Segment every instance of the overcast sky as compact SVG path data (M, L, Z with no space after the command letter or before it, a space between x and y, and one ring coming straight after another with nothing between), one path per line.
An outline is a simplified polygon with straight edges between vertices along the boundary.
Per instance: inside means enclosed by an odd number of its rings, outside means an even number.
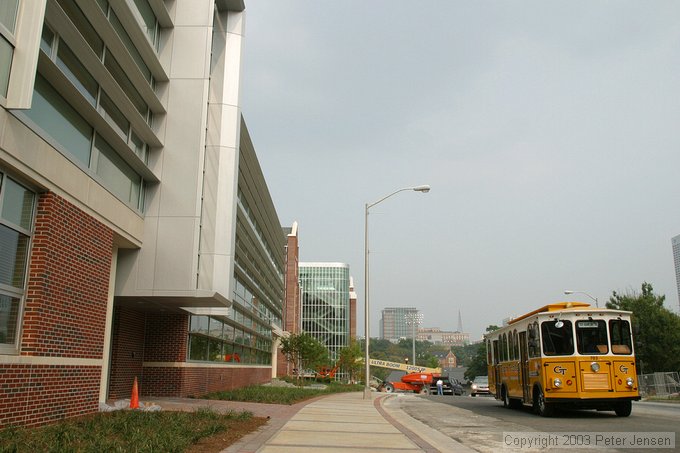
M670 237L680 234L680 2L673 0L561 1L347 0L343 1L247 0L242 103L244 115L282 225L299 224L301 261L348 262L359 294L359 333L363 335L364 251L364 206L402 187L431 184L431 193L402 192L369 210L371 336L378 336L381 309L394 306L415 306L424 313L424 326L455 330L460 309L464 330L477 340L489 325L549 303L566 300L590 300L585 296L563 296L564 289L588 292L603 304L615 292L638 291L645 280L667 298L666 307L679 311Z

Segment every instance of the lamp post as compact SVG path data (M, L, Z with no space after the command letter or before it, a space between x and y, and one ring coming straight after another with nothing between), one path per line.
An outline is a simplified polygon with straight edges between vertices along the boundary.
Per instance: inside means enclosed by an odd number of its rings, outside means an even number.
M599 307L598 299L587 293L582 291L578 291L566 290L564 292L565 295L576 294L581 294L585 295L594 301L595 301L596 305L596 308L600 308Z
M416 334L417 326L422 323L423 319L423 314L418 312L413 312L405 314L405 319L406 325L412 325L413 327L412 334L413 332L413 349L412 354L413 360L412 365L415 366L416 364Z
M399 189L380 199L372 203L365 203L365 248L364 252L365 258L364 294L365 308L365 354L364 358L365 364L365 376L364 399L369 399L371 396L371 391L369 383L370 374L369 353L370 332L369 325L369 262L368 221L369 209L390 197L400 192L410 190L425 193L430 191L430 185L419 185L421 186L410 187Z

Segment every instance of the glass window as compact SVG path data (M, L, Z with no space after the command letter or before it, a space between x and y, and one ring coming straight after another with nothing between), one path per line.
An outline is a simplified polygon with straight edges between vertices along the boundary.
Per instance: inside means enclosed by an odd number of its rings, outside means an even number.
M620 319L614 319L609 321L609 325L611 340L612 354L619 354L628 355L632 353L632 339L631 335L630 324L628 321Z
M145 31L150 41L155 49L158 50L159 39L159 29L157 20L154 12L147 0L133 0L133 2L136 7L136 12L133 8L133 12L141 26Z
M516 357L515 356L515 336L514 338L513 332L508 332L509 352L509 359L513 361Z
M111 12L110 17L110 22L121 40L129 52L131 56L149 84L153 86L153 77L151 72L131 39L125 30L115 13Z
M28 253L29 237L0 223L0 283L17 289L23 291L24 281L26 269Z
M130 134L130 143L132 146L132 148L139 158L147 165L148 161L147 144L139 137L132 131Z
M213 361L223 361L222 343L220 340L213 338L209 338L208 352L209 352L208 356L208 360Z
M18 5L19 0L4 0L0 2L0 22L11 34L15 33L16 20Z
M36 79L31 109L25 111L26 115L78 160L89 167L91 151L92 128L56 91L42 76L38 75Z
M102 115L123 139L127 141L127 137L130 125L127 119L115 105L108 95L102 90L100 98L99 110Z
M537 323L529 324L527 331L528 337L528 354L530 358L536 357L540 357L540 345L539 338L538 327Z
M51 51L53 46L55 36L53 31L45 24L44 24L42 29L41 42L40 46L41 50L51 57L52 53Z
M56 64L79 91L88 101L92 106L96 105L96 100L98 88L98 84L95 80L80 62L68 46L61 40L58 47Z
M134 206L138 206L140 198L141 178L111 147L101 136L97 135L95 145L99 153L97 164L96 172L102 179L109 190L115 195L125 201Z
M107 0L97 0L97 2L99 6L102 10L105 16L107 15L109 5Z
M3 189L3 199L1 215L2 218L26 230L30 230L32 225L35 194L11 179L5 178Z
M8 84L12 61L14 48L4 37L0 35L0 95L3 97L7 97Z
M572 325L571 321L546 321L541 324L541 330L543 343L543 350L545 355L553 356L560 355L572 355L574 352Z
M233 342L234 340L234 327L228 324L224 324L224 339Z
M208 359L208 337L201 335L193 335L193 334L189 336L189 360L202 360L204 361Z
M576 330L578 353L586 355L591 355L604 354L608 353L608 345L606 324L604 320L584 320L576 322Z
M208 330L209 321L207 316L191 316L190 325L190 331L192 332L203 333L207 334Z
M0 293L0 344L14 344L16 340L18 315L20 303L20 299L9 295Z
M219 339L223 339L223 323L218 320L213 318L209 318L209 330L208 334L212 337Z
M104 62L105 66L137 110L147 122L149 122L148 115L148 107L147 105L139 93L118 63L108 52Z
M2 208L0 212L0 345L15 345L19 319L21 296L24 292L24 288L27 268L30 233L32 229L35 194L29 191L0 172L0 204Z
M82 36L98 57L101 59L103 55L104 46L103 42L95 30L80 9L75 3L74 0L57 0L58 3L73 23Z

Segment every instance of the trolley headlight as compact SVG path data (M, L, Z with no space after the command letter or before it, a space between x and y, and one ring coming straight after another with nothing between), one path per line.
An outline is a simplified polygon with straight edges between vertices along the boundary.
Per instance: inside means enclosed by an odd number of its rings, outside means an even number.
M593 372L598 372L600 369L600 367L599 363L595 362L592 362L591 364L591 368Z
M626 380L626 384L627 386L632 388L634 383L634 382L633 378L629 377Z
M557 378L555 378L553 382L554 386L558 388L562 386L562 382L561 379Z

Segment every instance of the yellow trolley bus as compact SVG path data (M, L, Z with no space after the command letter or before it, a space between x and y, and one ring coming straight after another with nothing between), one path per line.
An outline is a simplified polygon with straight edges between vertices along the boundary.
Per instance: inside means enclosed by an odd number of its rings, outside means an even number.
M561 302L548 305L511 320L501 328L485 335L490 392L507 407L531 406L540 416L551 416L557 406L572 408L612 410L619 416L630 416L633 400L640 400L639 395L631 330L630 312L603 308L594 308L584 302Z

